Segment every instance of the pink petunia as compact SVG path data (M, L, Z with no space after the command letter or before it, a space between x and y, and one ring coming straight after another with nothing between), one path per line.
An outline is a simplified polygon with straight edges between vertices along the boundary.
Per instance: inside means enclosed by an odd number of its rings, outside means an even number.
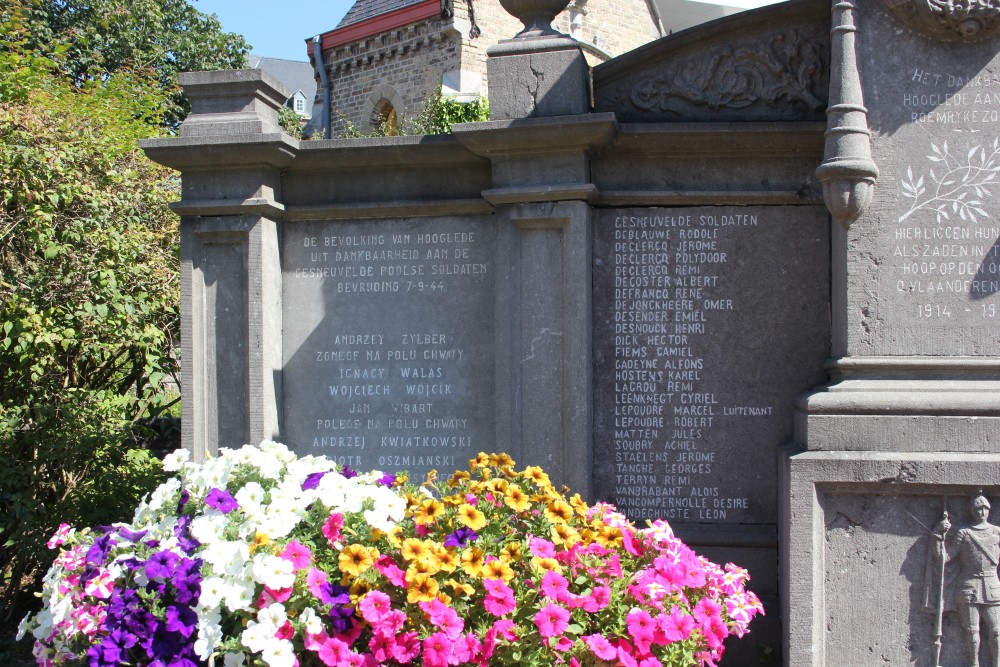
M62 522L45 546L50 549L54 549L65 543L74 533L74 529L68 524Z
M368 593L359 604L359 608L364 619L373 625L380 624L391 611L391 600L388 595L376 590Z
M423 650L422 658L425 667L446 667L451 659L453 651L454 642L444 632L437 632L424 639L422 646Z
M396 644L393 650L393 658L398 662L402 664L407 664L413 661L419 655L421 647L420 641L416 632L409 632L396 636Z
M332 545L338 542L341 538L341 529L344 524L344 518L342 514L334 512L330 514L327 520L322 527L322 533Z
M375 632L369 642L368 646L371 653L379 663L385 663L393 658L393 652L396 647L396 641L393 635L380 632Z
M287 621L276 631L275 636L276 638L282 640L289 640L293 638L295 633L291 622Z
M281 554L281 558L291 562L295 571L304 569L310 565L312 554L311 550L297 540L293 540L287 544L285 548Z
M107 569L99 567L97 575L89 580L86 584L84 590L85 593L100 599L106 599L110 597L111 593L114 589L114 578L111 572Z
M571 639L565 636L561 636L549 647L558 652L564 653L570 650L574 646L575 642Z
M495 617L501 617L513 612L516 607L516 601L513 593L501 596L489 595L483 600L484 609Z
M544 539L535 537L529 540L529 548L533 556L540 558L556 558L555 544Z
M329 667L337 667L342 664L349 662L349 657L351 652L347 643L335 638L329 638L319 646L318 655L325 665Z
M562 601L568 591L569 582L562 574L553 570L549 570L542 578L540 589L545 596L558 601Z
M464 629L464 623L455 610L445 604L440 599L436 598L429 602L422 602L419 606L424 612L428 614L430 622L440 628L450 639L454 640L458 638Z
M617 656L617 650L603 635L597 634L581 636L594 655L602 660L609 661L614 660Z
M323 599L326 594L324 586L328 581L328 574L316 568L310 568L306 578L307 586L312 595L318 599Z
M689 615L684 613L679 606L674 606L669 614L663 614L657 619L660 629L664 634L668 642L676 642L686 640L692 632L695 626L695 620Z
M583 609L589 613L595 613L607 607L610 602L611 590L609 586L603 585L594 588L591 594L584 599Z
M697 621L704 624L708 619L721 617L722 606L712 599L705 597L698 602L692 612L692 614Z
M374 565L375 569L389 580L394 586L401 587L406 587L405 572L397 566L391 557L387 555L383 555L378 559Z
M534 621L542 637L549 638L562 634L568 626L569 622L569 611L555 604L550 603L541 609L534 617Z

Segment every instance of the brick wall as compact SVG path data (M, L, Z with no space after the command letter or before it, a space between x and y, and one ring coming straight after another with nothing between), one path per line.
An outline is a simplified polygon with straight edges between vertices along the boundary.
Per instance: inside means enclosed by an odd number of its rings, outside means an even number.
M419 113L426 100L440 90L445 72L464 72L462 79L474 92L477 78L482 79L482 93L486 94L486 50L490 46L517 34L523 27L519 21L505 12L497 0L475 0L473 17L482 34L474 40L468 37L472 26L466 1L454 0L455 16L447 21L436 19L424 21L341 46L323 53L331 83L332 133L337 137L344 131L346 118L364 133L377 126L379 111L391 105L402 118L412 118ZM576 0L556 19L555 28L597 48L585 48L589 62L593 65L626 52L657 37L658 32L645 0Z

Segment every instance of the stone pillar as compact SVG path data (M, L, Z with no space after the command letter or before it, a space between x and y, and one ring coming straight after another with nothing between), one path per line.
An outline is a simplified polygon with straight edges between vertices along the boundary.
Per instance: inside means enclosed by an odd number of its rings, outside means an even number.
M150 159L183 171L181 200L171 206L181 216L182 402L182 444L199 459L221 447L234 447L280 436L281 348L281 281L279 227L285 209L281 202L280 170L291 161L297 143L279 130L278 113L288 95L281 84L260 70L182 73L181 82L192 101L193 111L181 127L179 138L147 140L142 145Z
M567 6L569 0L507 0L501 4L524 23L526 29L512 39L504 40L488 49L487 69L491 120L497 120L568 115L587 113L591 106L591 90L588 64L577 41L552 29L550 20Z
M997 22L990 8L919 0L866 2L832 1L831 91L825 160L817 172L832 219L832 358L827 365L831 382L798 400L794 445L783 462L781 558L785 665L816 667L866 663L874 654L887 663L905 663L926 655L927 664L960 664L964 639L946 625L942 638L941 616L954 602L957 591L932 591L930 572L942 567L929 556L928 533L947 511L958 526L968 521L964 505L980 492L995 499L1000 488L1000 338L997 334L1000 282L991 278L997 264L997 203L989 193L999 144L1000 120L983 102L981 87L998 65Z

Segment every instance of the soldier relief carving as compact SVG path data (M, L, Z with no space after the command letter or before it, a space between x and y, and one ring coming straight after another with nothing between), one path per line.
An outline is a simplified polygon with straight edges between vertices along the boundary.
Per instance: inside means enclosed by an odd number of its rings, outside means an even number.
M785 33L776 33L764 45L726 46L685 59L641 80L627 91L620 90L611 103L617 107L622 101L642 113L682 115L692 107L714 109L743 109L759 103L775 106L791 106L817 113L826 107L825 70L822 54L825 44L801 37L797 30Z
M882 0L890 13L900 21L919 33L944 41L978 41L993 38L1000 34L1000 0Z
M962 652L968 667L1000 667L1000 579L997 574L1000 563L1000 527L988 521L991 504L981 492L969 502L970 523L956 529L952 525L947 512L931 531L931 554L927 561L926 592L927 609L935 614L934 645L935 665L940 665L943 619L945 612L954 612L961 630Z

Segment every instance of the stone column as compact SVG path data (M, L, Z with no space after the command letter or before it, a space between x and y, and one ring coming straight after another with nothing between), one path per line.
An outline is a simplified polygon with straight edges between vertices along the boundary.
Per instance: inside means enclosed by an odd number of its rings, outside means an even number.
M495 208L497 220L497 438L520 464L544 465L555 480L588 497L591 491L592 431L592 310L591 306L592 214L589 202L598 192L590 180L590 153L611 142L618 128L613 114L590 115L590 88L587 64L577 42L552 30L549 22L568 2L522 2L507 0L502 4L525 23L524 32L489 49L488 69L492 123L457 126L455 136L472 151L491 160L493 187L482 194Z
M145 141L142 145L150 159L183 171L181 200L171 206L181 216L182 402L182 444L200 459L220 447L234 447L280 436L281 348L281 281L279 227L285 209L281 202L280 170L291 161L297 142L282 133L276 118L288 94L276 80L260 70L182 73L181 82L192 101L193 111L180 128L180 137Z

